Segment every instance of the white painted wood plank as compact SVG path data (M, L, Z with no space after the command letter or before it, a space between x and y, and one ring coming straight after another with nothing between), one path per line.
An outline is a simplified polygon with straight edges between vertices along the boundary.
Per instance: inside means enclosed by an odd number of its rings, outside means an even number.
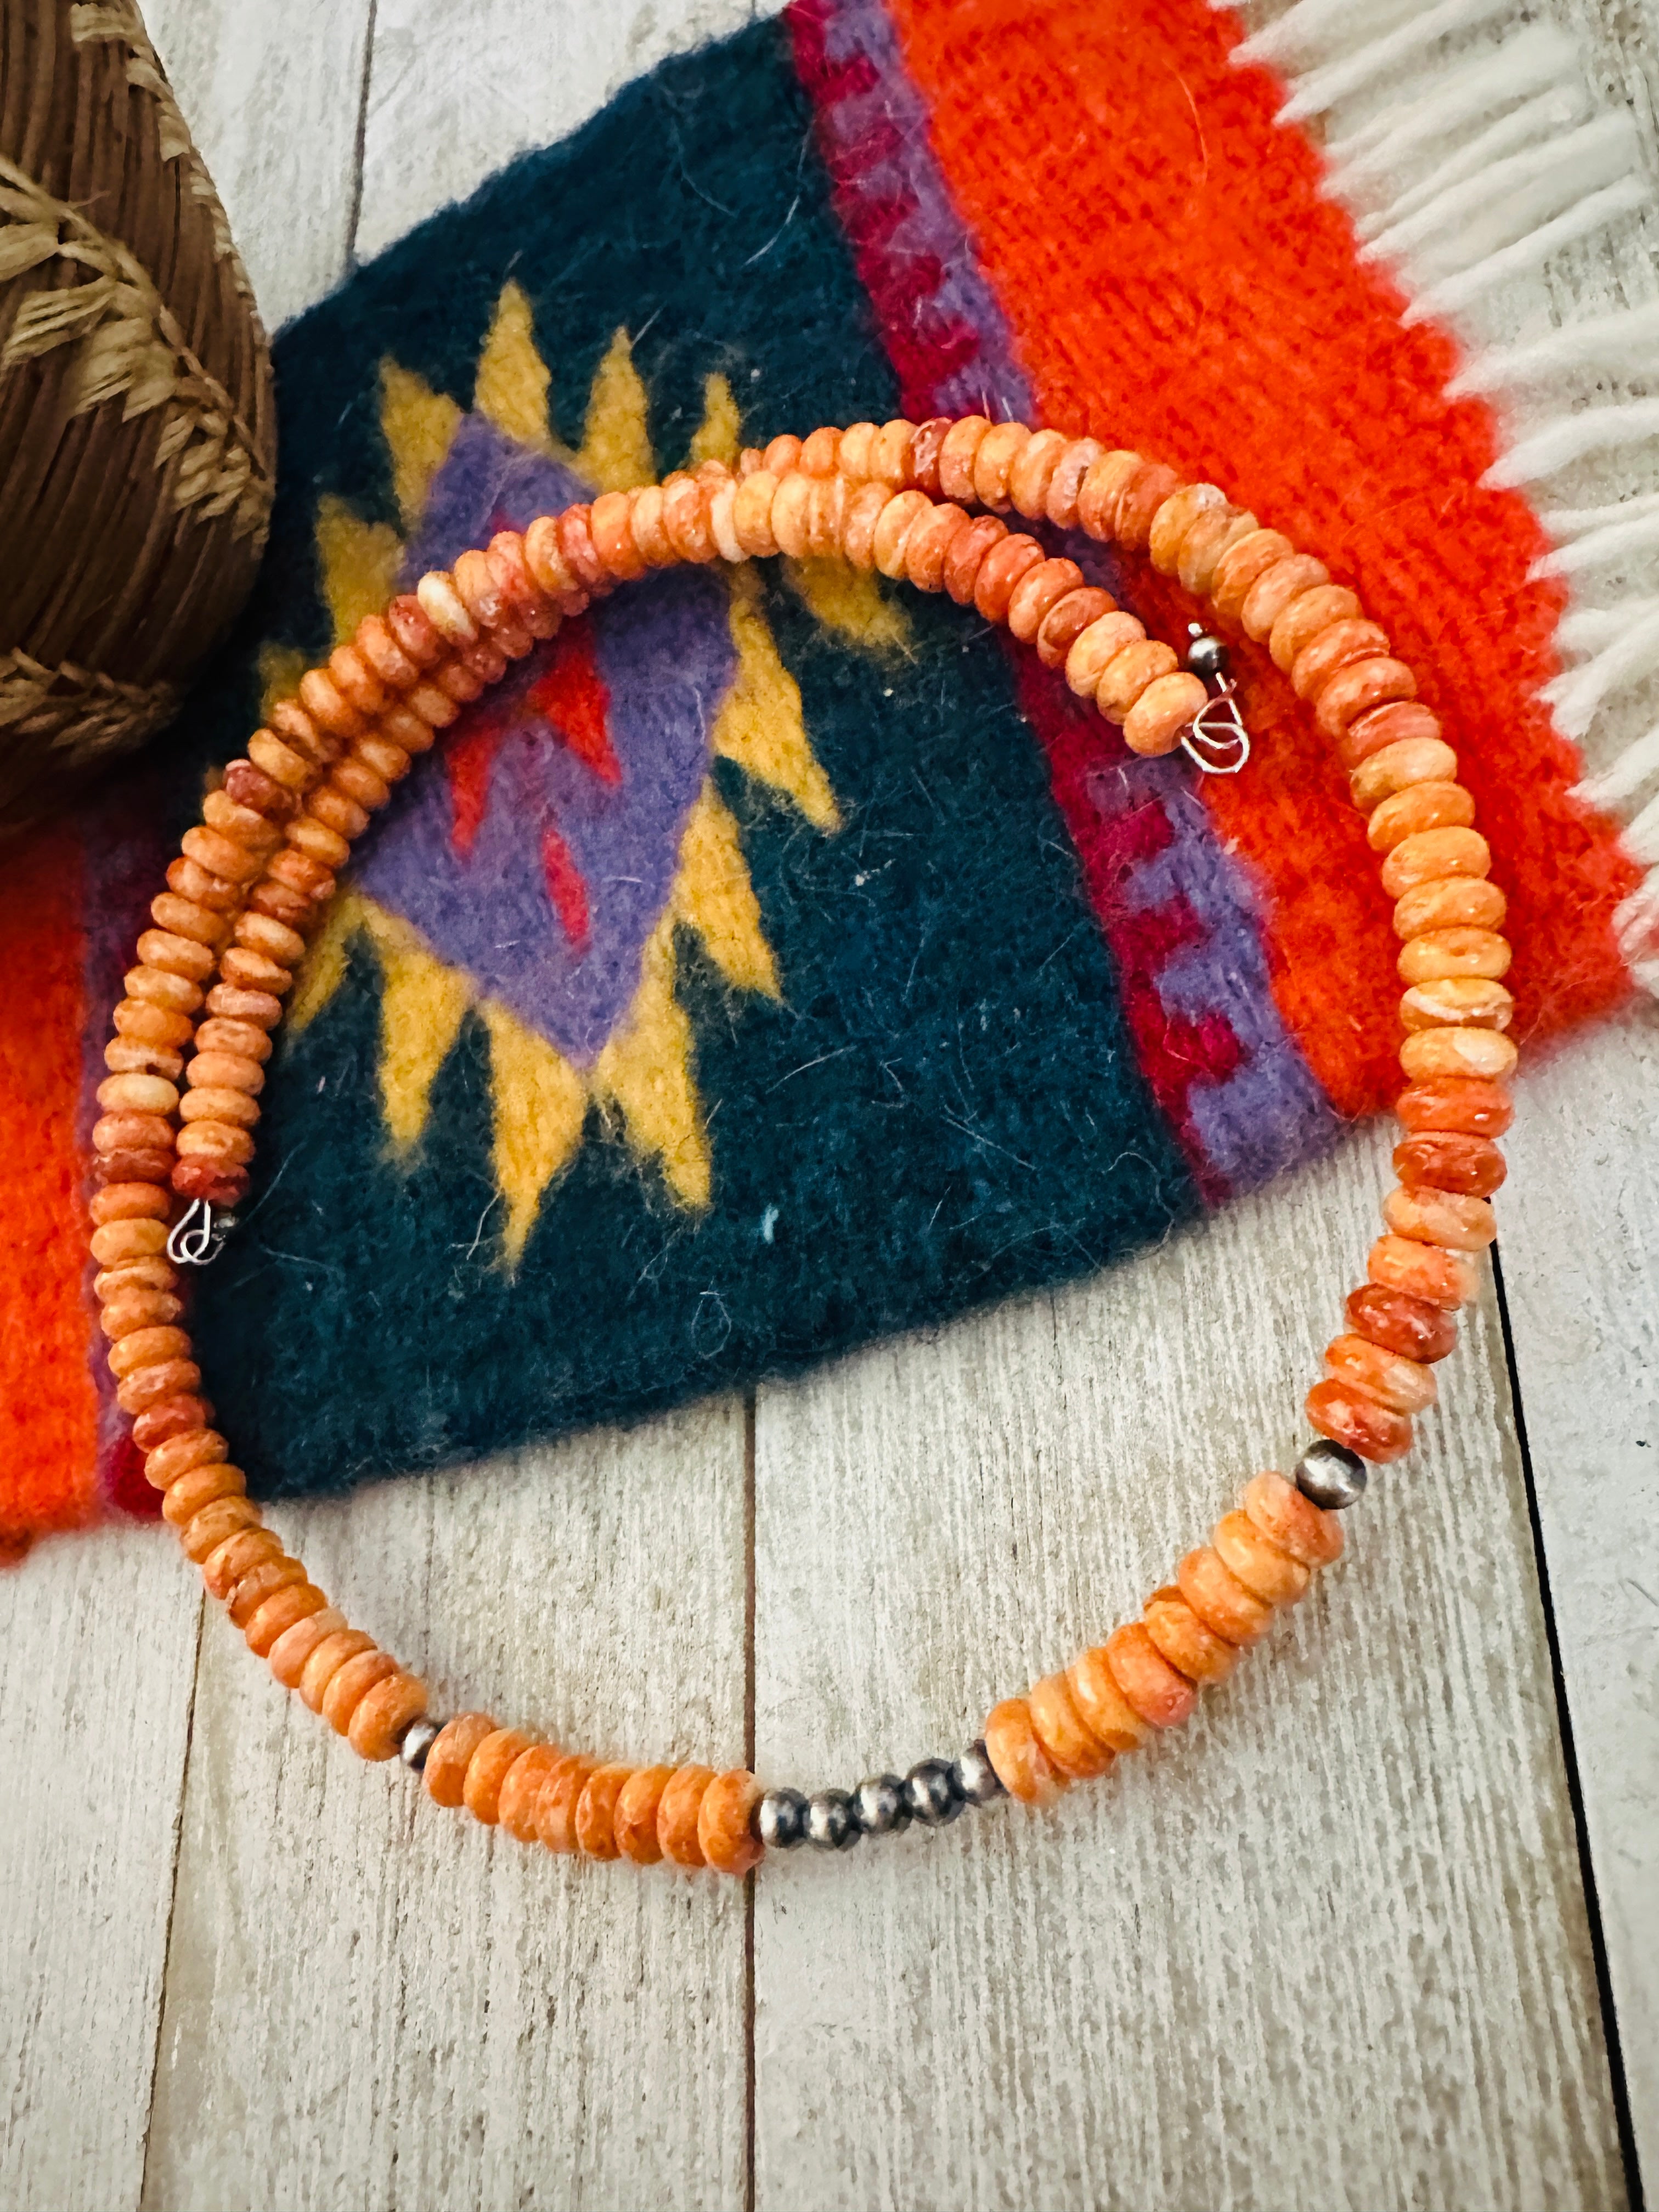
M232 0L143 0L145 21L223 203L268 328L276 328L338 283L349 264L354 206L353 180L371 0L282 0L281 6Z
M154 1531L119 1528L40 1547L15 1573L0 1577L0 1707L13 1796L0 1831L0 2197L9 2206L112 2212L138 2203L156 2045L201 1597L167 1539ZM257 9L203 7L198 0L149 0L145 18L228 207L265 315L277 320L337 278L345 264L354 137L368 0Z
M138 2203L165 1958L200 1597L161 1534L131 1526L41 1543L18 1568L0 1576L0 1729L7 1778L0 1841L0 2196L9 2212L127 2212Z
M358 250L367 258L447 202L466 197L484 177L528 149L550 144L572 132L624 84L671 55L733 32L757 16L778 12L783 0L617 0L600 6L572 0L556 6L526 4L526 0L378 0L365 140L367 170L389 187L364 201Z
M1503 1267L1537 1499L1637 2142L1644 2175L1659 2176L1659 1149L1653 1136L1659 1091L1659 1021L1645 1008L1624 1024L1556 1056L1528 1082L1510 1148L1513 1166L1504 1207Z
M1005 1806L933 1838L864 1847L848 1862L770 1866L756 1894L757 2205L1080 2205L1600 2208L1623 2202L1619 2154L1525 1504L1491 1310L1445 1370L1450 1410L1353 1520L1351 1559L1186 1732L1042 1817ZM1371 1236L1387 1155L1383 1131L1097 1284L871 1353L760 1401L757 1449L757 1743L765 1777L821 1784L960 1745L987 1707L1131 1616L1256 1466L1284 1462L1299 1439L1298 1402Z
M434 1806L401 1765L368 1769L296 1700L285 1698L216 1612L204 1630L144 2203L160 2212L296 2205L360 2212L382 2208L733 2204L741 2196L744 2155L744 1893L713 1878L562 1861ZM608 1433L474 1469L273 1516L328 1590L428 1679L442 1711L483 1707L563 1741L637 1759L711 1754L743 1763L743 1411L729 1401L663 1420L632 1437Z
M1650 1462L1659 1451L1659 1165L1650 1103L1659 1065L1659 1024L1646 1005L1620 1027L1568 1046L1521 1086L1522 1111L1508 1146L1513 1170L1502 1201L1504 1273L1552 1599L1636 2143L1650 2195L1659 2172L1659 1828L1653 1814L1659 1778L1659 1485ZM1607 104L1629 109L1641 137L1650 175L1659 186L1659 7L1608 0L1558 0L1557 15L1580 41L1590 81ZM1540 311L1528 328L1659 299L1652 216L1631 218L1559 258L1536 288ZM1538 491L1540 505L1610 503L1659 486L1659 441L1590 457ZM1607 700L1583 748L1592 768L1607 763L1659 719L1659 679L1650 678ZM1605 605L1659 591L1659 556L1637 553L1583 576L1574 590L1580 605ZM1580 380L1585 403L1651 392L1652 379L1632 374Z

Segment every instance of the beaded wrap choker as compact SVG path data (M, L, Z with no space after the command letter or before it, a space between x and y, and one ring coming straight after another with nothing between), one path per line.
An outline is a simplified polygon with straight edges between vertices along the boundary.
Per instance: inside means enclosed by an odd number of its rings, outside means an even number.
M434 1800L555 1850L745 1874L770 1846L844 1847L1009 1796L1037 1806L1177 1723L1343 1548L1337 1512L1362 1495L1367 1465L1401 1456L1478 1283L1474 1256L1492 1240L1513 1066L1504 901L1441 726L1353 592L1217 489L1093 440L972 416L817 429L635 491L611 493L495 538L369 618L268 718L184 837L115 1012L100 1099L91 1247L110 1367L165 1516L255 1654L368 1759L401 1756ZM951 599L1007 629L1149 755L1186 744L1206 767L1238 767L1242 731L1216 725L1230 694L1221 641L1201 635L1182 659L1066 560L999 519L1008 511L1136 551L1270 653L1337 750L1395 907L1406 1074L1386 1226L1305 1407L1318 1437L1287 1478L1262 1472L1131 1623L988 1715L969 1750L837 1791L764 1790L748 1771L599 1762L473 1711L439 1722L422 1682L346 1620L266 1527L213 1420L182 1319L179 1267L210 1256L228 1210L246 1193L264 1068L292 976L356 840L437 732L563 621L618 585L678 562L832 556Z

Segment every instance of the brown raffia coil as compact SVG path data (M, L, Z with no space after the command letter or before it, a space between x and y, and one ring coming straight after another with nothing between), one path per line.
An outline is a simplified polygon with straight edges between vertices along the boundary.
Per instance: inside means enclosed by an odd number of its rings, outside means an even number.
M0 836L40 817L164 725L176 710L182 684L234 615L252 582L266 535L275 470L274 412L267 343L222 208L132 0L0 0Z

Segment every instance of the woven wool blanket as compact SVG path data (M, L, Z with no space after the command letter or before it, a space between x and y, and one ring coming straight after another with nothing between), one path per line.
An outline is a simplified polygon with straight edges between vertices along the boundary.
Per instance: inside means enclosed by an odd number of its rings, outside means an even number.
M659 575L569 624L463 716L392 800L307 960L267 1090L255 1188L192 1313L210 1389L259 1492L293 1494L441 1463L793 1370L871 1338L1097 1268L1323 1148L1398 1081L1389 914L1338 768L1261 650L1237 653L1255 757L1236 779L1127 754L1118 732L966 611L829 565ZM1650 343L1652 310L1513 346L1516 287L1556 246L1644 203L1626 123L1597 114L1562 33L1494 27L1492 6L1297 8L1255 40L1199 0L1055 0L996 12L939 0L798 0L785 17L665 64L562 145L526 157L389 251L276 341L283 459L270 550L247 619L164 752L87 812L6 851L0 871L0 1200L14 1244L0 1330L0 1537L15 1554L36 1533L153 1507L111 1400L83 1264L85 1160L106 1019L149 897L210 779L302 668L423 568L549 508L817 422L979 410L1085 430L1214 480L1357 584L1447 722L1512 903L1520 1034L1542 1039L1618 1006L1651 953L1642 842L1595 806L1640 789L1639 744L1587 793L1575 745L1604 693L1653 659L1651 604L1594 632L1598 657L1562 677L1563 534L1655 530L1644 501L1546 524L1522 489L1597 443L1549 380ZM1091 572L1159 634L1180 639L1195 609L1143 564L1089 548ZM1544 388L1520 435L1491 395Z

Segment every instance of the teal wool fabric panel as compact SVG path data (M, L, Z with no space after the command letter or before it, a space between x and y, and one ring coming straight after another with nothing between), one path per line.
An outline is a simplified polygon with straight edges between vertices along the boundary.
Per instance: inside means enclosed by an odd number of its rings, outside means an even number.
M296 1493L453 1460L772 1375L1011 1291L1076 1276L1161 1235L1200 1203L1180 1147L1141 1074L1111 955L1004 652L971 611L872 587L863 599L771 563L747 600L713 571L648 580L584 617L464 716L393 799L346 888L359 916L272 1066L253 1194L193 1316L210 1389L261 1491ZM414 566L528 515L550 487L594 482L624 331L658 471L683 465L731 395L744 440L896 411L897 385L837 218L782 33L764 24L635 85L570 143L523 161L382 257L277 340L284 464L270 560L242 635L193 706L204 763L239 750L276 651L319 656L332 644L331 547L344 537ZM528 302L527 357L546 363L550 422L580 451L502 420L504 296ZM414 424L448 424L412 494ZM772 744L796 690L805 750Z

